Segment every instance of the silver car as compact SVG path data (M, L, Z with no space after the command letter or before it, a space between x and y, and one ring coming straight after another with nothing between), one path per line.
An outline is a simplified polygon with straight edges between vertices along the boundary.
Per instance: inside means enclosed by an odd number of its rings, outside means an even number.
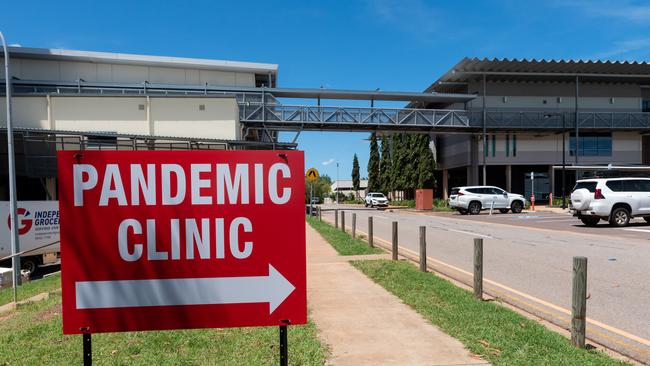
M468 186L466 187L455 187L450 191L449 202L451 208L455 209L460 213L464 215L468 213L474 215L479 214L481 210L493 208L498 210L502 213L506 213L511 210L514 213L519 213L524 209L526 201L523 195L510 193L500 188L492 186Z

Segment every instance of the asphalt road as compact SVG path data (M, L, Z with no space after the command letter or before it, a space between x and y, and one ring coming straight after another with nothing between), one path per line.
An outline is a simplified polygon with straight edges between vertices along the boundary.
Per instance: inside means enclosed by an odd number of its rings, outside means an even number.
M387 210L365 209L361 206L323 206L323 210L335 208L346 209L346 227L351 225L351 213L357 213L357 229L367 233L367 216L373 216L375 238L391 241L391 221L398 221L399 246L418 252L418 226L427 226L427 256L443 262L448 271L456 272L462 281L469 283L471 278L461 271L472 272L473 238L484 238L484 278L495 282L488 284L499 297L513 297L517 306L526 308L543 317L558 318L567 322L571 317L561 310L571 310L572 259L575 255L588 257L588 286L587 317L594 320L588 324L587 332L600 342L619 350L628 346L635 352L635 358L650 362L650 290L648 283L650 266L650 226L641 220L625 230L604 225L590 229L568 214L540 213L504 214L465 216L454 213L422 214L405 210ZM333 222L333 211L323 211L323 218Z

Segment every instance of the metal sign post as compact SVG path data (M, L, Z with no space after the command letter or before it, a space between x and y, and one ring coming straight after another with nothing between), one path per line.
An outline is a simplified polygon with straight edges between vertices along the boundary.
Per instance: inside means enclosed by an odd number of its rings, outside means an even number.
M280 366L288 366L288 342L287 325L281 325L279 326L280 342ZM288 320L286 323L289 324Z
M532 211L535 211L535 202L534 183L534 172L531 172L531 205Z
M308 169L306 173L306 177L310 182L310 186L309 207L309 216L311 217L313 213L313 187L314 183L319 177L319 173L316 169L312 167L312 168Z
M83 366L92 366L92 341L91 334L88 328L81 328L82 333L83 353Z
M6 101L7 120L6 124L7 134L8 158L9 191L10 199L10 205L11 239L12 252L13 292L13 301L17 302L17 286L21 284L20 257L15 255L20 251L19 239L17 226L17 216L16 212L17 208L16 180L15 163L13 136L13 132L11 104L11 75L9 71L9 54L4 35L0 31L0 41L2 41L4 54Z

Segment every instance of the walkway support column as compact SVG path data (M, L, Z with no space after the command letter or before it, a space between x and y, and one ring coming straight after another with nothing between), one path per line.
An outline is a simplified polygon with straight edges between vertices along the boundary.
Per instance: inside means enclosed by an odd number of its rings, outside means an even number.
M446 200L448 199L448 169L443 169L442 174L442 190L443 199Z
M486 149L488 145L487 140L487 115L486 106L487 102L486 87L486 74L483 74L483 101L482 105L483 113L483 134L482 143L483 149L482 180L482 184L486 186L486 172L487 174L486 163L487 151Z
M512 165L507 165L505 166L506 184L506 190L507 192L511 192L512 190Z
M576 75L575 82L575 143L575 162L577 166L579 161L578 155L579 157L579 106L578 102L579 94L579 76ZM576 173L577 175L577 170Z

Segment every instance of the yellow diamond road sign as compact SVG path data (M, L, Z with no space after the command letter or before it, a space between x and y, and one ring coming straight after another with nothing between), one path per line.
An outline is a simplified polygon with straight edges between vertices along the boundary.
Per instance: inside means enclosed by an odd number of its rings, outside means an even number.
M319 175L318 171L314 168L311 168L307 170L306 174L306 178L311 182L313 182L318 179Z

